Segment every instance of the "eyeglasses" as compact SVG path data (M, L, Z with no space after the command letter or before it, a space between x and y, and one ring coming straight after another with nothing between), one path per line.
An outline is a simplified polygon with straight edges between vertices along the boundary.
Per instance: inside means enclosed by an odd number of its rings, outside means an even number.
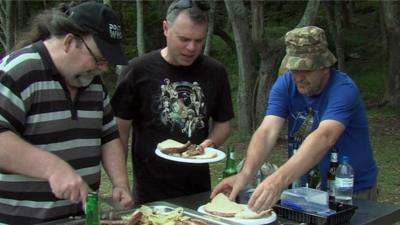
M108 63L109 62L105 59L104 58L98 59L90 48L87 44L82 37L78 36L77 36L82 42L85 46L88 51L94 60L96 65L98 66L103 65Z
M195 7L204 11L208 11L210 8L210 7L206 0L178 0L174 1L175 5L168 11L170 12L176 9L184 9L191 8Z

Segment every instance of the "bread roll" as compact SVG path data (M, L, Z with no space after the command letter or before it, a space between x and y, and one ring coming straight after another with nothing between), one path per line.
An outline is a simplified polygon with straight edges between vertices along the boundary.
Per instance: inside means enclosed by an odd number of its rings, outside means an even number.
M255 212L250 209L246 207L243 211L239 212L236 214L235 215L236 218L245 219L258 219L263 217L267 217L271 215L272 209L262 211L259 213Z
M168 153L179 153L179 154L185 151L190 144L189 140L186 144L184 144L179 142L171 139L168 139L161 142L157 145L157 147L161 152Z
M243 211L244 207L230 200L227 196L222 193L220 193L214 197L210 203L208 203L204 206L204 210L209 213L215 215L225 217L233 217L239 212Z

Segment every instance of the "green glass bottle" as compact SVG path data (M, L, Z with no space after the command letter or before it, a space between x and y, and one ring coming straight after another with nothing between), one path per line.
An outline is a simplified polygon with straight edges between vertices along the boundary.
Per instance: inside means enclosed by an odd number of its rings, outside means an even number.
M89 192L87 197L86 202L85 212L86 214L85 225L100 225L100 218L98 200L98 196L97 192Z
M231 146L229 146L227 152L226 166L224 170L223 171L223 178L224 178L237 174L236 163L234 153L234 148Z

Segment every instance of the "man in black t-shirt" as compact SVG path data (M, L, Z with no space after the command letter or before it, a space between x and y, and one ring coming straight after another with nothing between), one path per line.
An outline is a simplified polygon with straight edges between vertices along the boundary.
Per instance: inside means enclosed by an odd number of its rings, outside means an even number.
M160 50L156 50L132 60L123 72L123 78L118 86L112 99L112 106L116 116L122 140L128 150L128 138L132 127L133 133L132 144L136 203L143 203L202 192L210 190L210 173L208 164L190 164L171 161L158 157L154 153L158 143L166 139L173 139L184 143L188 141L206 147L219 146L226 140L230 132L230 120L234 117L227 73L222 64L211 58L201 54L205 42L208 25L208 5L201 1L180 0L172 2L168 10L166 19L163 23L164 34L166 38L167 46Z

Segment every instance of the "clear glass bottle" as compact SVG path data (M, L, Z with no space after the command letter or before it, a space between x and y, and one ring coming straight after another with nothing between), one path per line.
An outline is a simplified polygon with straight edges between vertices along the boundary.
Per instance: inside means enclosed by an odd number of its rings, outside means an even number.
M229 146L227 152L227 156L225 169L223 171L223 178L224 178L237 174L238 172L236 168L236 163L234 150L233 146Z
M249 182L246 187L245 189L255 189L265 178L265 176L262 169L263 168L267 166L267 163L264 163L261 168L260 168ZM236 169L239 173L242 169L245 163L246 159L243 159L237 164Z
M335 176L338 165L338 153L336 148L333 148L331 152L330 162L329 164L329 168L327 172L327 191L329 194L329 198L333 200L334 198L334 185L336 174Z
M86 214L85 221L85 225L100 225L100 216L99 211L98 196L97 192L89 192L87 198L86 197L85 214Z
M349 157L347 156L342 156L340 163L336 171L334 190L335 196L335 201L340 202L347 204L352 204L352 199L354 183L354 172L352 167L349 162Z

